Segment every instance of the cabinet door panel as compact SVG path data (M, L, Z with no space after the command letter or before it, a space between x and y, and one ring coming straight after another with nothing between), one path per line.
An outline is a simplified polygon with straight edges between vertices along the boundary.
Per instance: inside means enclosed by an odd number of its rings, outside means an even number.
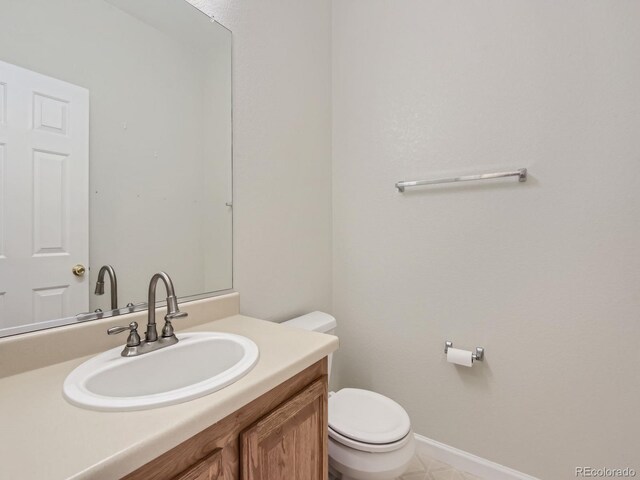
M325 377L313 383L257 422L241 434L240 442L241 448L241 480L326 480L328 475L327 400L327 383Z
M174 480L223 480L222 463L221 464L222 454L222 450L218 449L202 460L175 477Z

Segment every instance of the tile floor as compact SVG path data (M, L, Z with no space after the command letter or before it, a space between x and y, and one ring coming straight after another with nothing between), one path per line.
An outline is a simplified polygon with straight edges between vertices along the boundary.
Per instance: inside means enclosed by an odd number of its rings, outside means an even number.
M427 456L418 454L414 459L411 465L407 471L399 480L480 480L478 477L458 470L449 465L435 460Z
M444 463L434 460L427 456L418 454L412 462L406 473L397 480L480 480L478 477L458 470ZM334 480L331 475L329 480Z

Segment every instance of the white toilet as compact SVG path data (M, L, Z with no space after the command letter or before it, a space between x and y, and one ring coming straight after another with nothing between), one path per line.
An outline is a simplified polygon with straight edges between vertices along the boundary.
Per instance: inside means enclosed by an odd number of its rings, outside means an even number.
M345 388L329 395L329 462L331 474L343 480L392 480L403 474L407 469L415 452L414 438L408 414L399 404L381 394L361 389ZM336 327L335 317L322 312L313 312L282 323L286 325L327 334L333 334ZM331 369L331 354L329 360L329 376Z

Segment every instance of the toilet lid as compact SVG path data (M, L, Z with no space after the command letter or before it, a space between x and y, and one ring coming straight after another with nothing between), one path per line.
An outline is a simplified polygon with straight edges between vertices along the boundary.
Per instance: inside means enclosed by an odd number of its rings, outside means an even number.
M330 396L329 401L329 417L328 422L331 429L346 437L360 442L374 444L384 444L396 442L406 437L411 428L409 416L401 406L389 398L374 392L360 389L345 388Z

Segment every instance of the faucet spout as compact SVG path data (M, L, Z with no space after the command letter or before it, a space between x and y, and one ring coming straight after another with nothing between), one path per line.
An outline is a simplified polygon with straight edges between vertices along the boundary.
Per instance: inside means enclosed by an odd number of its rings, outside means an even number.
M165 317L165 327L163 330L163 338L173 337L173 329L170 323L172 319L186 316L187 314L179 311L178 305L172 280L166 272L160 272L153 275L149 284L148 299L148 319L147 330L145 334L145 342L154 342L158 340L158 336L155 316L156 294L157 283L161 280L164 283L167 295L166 301L167 305L167 314Z
M94 294L99 295L104 295L104 280L105 274L108 274L110 283L111 307L112 311L118 309L118 294L117 279L116 274L114 268L110 265L103 265L99 271Z

